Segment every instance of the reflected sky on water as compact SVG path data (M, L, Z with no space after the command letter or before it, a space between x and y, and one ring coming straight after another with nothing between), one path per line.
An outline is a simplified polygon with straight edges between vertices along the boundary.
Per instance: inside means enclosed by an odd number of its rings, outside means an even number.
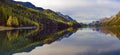
M40 46L39 48L39 46L33 49L32 51L28 52L16 53L12 55L120 55L120 49L119 45L120 47L120 42L119 38L115 37L116 36L111 35L111 32L110 34L106 34L103 32L101 32L105 29L101 30L103 29L98 30L98 27L97 29L89 28L81 28L83 29L79 29L76 33L72 34L69 38L65 38L60 41L56 41L50 44L45 44L44 46Z

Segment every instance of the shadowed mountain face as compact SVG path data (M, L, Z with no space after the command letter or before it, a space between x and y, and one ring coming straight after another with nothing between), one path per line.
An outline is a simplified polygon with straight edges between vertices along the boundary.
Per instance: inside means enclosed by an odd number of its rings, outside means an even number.
M22 5L27 7L30 8L41 11L45 10L44 9L40 7L36 7L36 6L29 2L19 2L15 1L17 2L13 1L18 4L22 4Z
M18 4L20 4L26 7L31 8L36 10L43 11L44 9L40 7L36 7L36 6L29 2L23 2L10 0L6 0L6 1Z
M45 30L39 29L31 29L17 30L7 30L9 31L5 30L7 31L1 30L0 33L0 45L1 43L0 48L0 54L5 55L10 55L14 53L23 52L28 52L35 48L37 46L43 46L45 44L50 44L58 40L60 41L61 40L64 38L67 38L75 32L77 31L72 28L68 28L66 29L61 30L57 29L45 29L47 30L43 29Z

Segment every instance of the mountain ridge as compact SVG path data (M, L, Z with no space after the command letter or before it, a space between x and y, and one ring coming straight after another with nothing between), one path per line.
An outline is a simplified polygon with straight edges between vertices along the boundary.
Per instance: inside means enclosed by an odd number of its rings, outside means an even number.
M37 9L35 9L39 7L36 7L32 4L28 2L16 2L12 0L9 1L7 0L3 1L5 2L2 1L1 2L1 7L0 5L1 9L0 11L1 13L1 17L2 19L0 20L4 22L1 22L5 24L2 24L6 26L5 22L6 23L7 23L6 21L10 19L12 19L14 21L15 18L16 20L17 21L18 21L19 25L14 24L18 22L14 22L10 21L8 23L10 23L9 27L10 26L24 26L28 25L29 26L33 25L38 26L44 25L45 26L53 26L60 27L64 26L65 27L71 26L75 25L73 26L77 25L75 26L79 25L77 22L71 21L67 19L64 17L60 16L55 12L49 9L43 9L42 7L42 10ZM7 13L4 11L9 11ZM9 10L6 9L9 8ZM7 1L6 3L5 1ZM17 17L14 17L15 16Z
M111 16L110 19L109 17L107 21L102 23L103 27L104 25L111 26L120 26L120 12L118 12L115 16Z

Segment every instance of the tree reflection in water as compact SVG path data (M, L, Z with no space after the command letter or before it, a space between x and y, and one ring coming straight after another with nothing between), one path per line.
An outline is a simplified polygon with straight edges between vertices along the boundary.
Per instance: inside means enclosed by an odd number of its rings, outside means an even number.
M55 41L56 41L60 40L59 41L63 39L63 38L67 38L75 32L76 32L77 29L75 29L71 27L66 29L61 30L55 29L30 29L18 30L0 31L0 55L10 55L14 53L21 52L28 52L30 51L37 46L43 46L45 44L50 44Z

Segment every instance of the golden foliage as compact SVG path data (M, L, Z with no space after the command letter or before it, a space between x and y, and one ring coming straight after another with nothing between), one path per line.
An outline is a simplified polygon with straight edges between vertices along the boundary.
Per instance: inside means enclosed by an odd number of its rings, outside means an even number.
M17 18L12 16L9 16L8 20L7 21L7 26L18 26L19 24L19 22Z
M73 22L71 21L66 23L70 26L73 26Z

